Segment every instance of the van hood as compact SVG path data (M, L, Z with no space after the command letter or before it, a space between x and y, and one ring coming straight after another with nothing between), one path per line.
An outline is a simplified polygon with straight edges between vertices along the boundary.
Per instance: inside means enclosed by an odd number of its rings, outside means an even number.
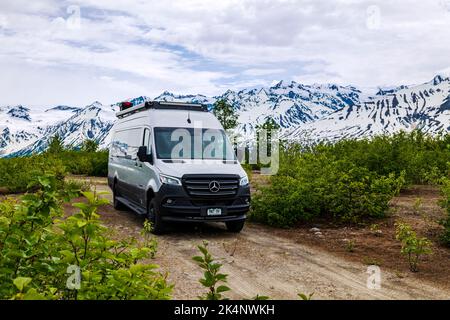
M206 160L176 160L172 161L156 159L156 165L160 173L179 178L186 174L231 174L238 175L241 177L245 176L246 174L238 161L228 161Z

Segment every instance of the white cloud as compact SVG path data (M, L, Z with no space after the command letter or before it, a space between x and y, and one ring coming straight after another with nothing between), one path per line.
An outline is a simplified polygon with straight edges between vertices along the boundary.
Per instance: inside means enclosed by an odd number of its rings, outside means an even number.
M281 68L276 69L264 68L253 68L245 70L241 73L244 75L253 76L261 76L278 74L284 72L285 70Z
M67 1L45 0L32 2L20 0L0 3L0 67L2 71L0 84L4 90L0 100L0 104L11 103L46 104L50 103L85 104L95 98L109 103L134 95L156 95L165 90L187 93L217 94L227 88L269 84L273 78L306 82L331 82L361 86L371 86L426 82L437 72L450 69L450 12L447 0L424 1L414 0L395 1L309 0L241 0L217 1L183 0L161 1L89 0ZM67 12L67 7L79 4L81 16L79 28L69 28L73 11Z

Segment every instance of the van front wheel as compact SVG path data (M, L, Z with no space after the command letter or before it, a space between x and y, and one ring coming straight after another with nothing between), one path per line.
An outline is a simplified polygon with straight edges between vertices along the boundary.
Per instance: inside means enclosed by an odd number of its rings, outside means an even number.
M159 210L158 206L155 201L154 199L149 202L149 203L147 207L147 216L148 220L152 223L152 233L157 234L162 234L164 231L164 227Z
M228 231L231 232L238 233L243 229L245 222L245 220L241 220L237 221L232 221L226 222L226 226Z
M124 210L126 209L124 205L117 199L117 192L116 187L114 184L113 193L113 205L114 209L119 210Z

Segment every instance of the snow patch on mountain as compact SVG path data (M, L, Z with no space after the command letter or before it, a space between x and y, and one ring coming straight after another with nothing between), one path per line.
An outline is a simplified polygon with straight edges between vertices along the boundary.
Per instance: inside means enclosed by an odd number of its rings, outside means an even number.
M404 87L387 94L370 98L360 104L341 109L317 121L290 130L283 135L287 138L293 140L313 141L324 140L332 141L344 138L356 138L369 137L380 134L418 129L431 134L450 132L450 79L437 76L430 82L409 88Z

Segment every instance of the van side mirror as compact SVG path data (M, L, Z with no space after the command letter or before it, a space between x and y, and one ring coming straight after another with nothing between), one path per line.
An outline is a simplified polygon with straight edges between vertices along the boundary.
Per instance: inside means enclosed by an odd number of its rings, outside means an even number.
M152 164L153 160L152 155L150 154L148 154L148 150L147 146L140 146L137 153L137 157L139 161L144 162L148 162Z

